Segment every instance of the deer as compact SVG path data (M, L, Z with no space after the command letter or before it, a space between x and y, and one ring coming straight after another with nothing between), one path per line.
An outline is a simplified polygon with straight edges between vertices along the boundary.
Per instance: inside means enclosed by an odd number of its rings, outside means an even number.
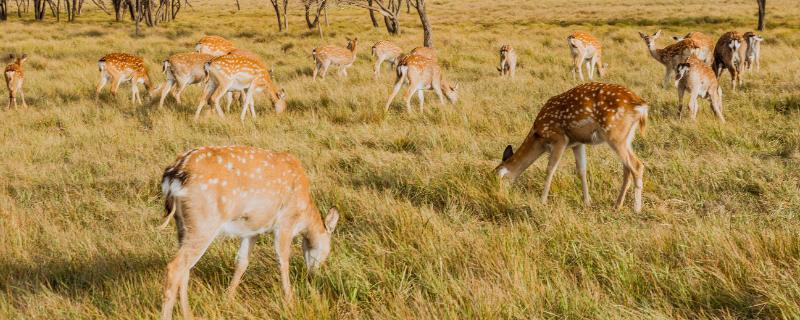
M401 48L392 42L383 40L375 43L372 47L372 55L376 60L374 67L374 77L378 77L380 74L381 66L384 61L388 61L392 66L396 66L398 61L399 56L403 53Z
M166 267L161 314L161 319L171 319L177 296L180 291L180 307L184 318L192 318L188 295L190 272L219 234L240 238L234 274L226 293L229 299L235 298L235 292L249 263L249 256L259 234L272 233L277 257L284 301L291 306L293 299L293 292L290 281L289 268L292 240L301 236L304 261L308 271L313 273L325 263L331 252L333 233L341 216L335 207L331 207L323 219L312 197L310 182L300 161L288 153L279 153L248 146L207 146L190 150L179 156L174 163L165 169L161 181L161 191L165 201L166 218L161 228L166 227L173 218L177 231L178 251Z
M572 75L574 81L576 70L581 81L584 81L582 69L585 64L589 81L593 81L594 70L596 69L599 77L604 77L606 65L602 64L602 44L594 37L587 33L578 31L571 34L567 37L567 41L570 48L571 56L573 60Z
M752 32L745 32L743 36L747 44L747 47L745 55L745 70L752 71L753 65L755 65L757 71L760 71L760 44L764 39Z
M312 49L312 57L315 63L315 68L313 72L313 78L315 81L321 68L322 72L321 76L324 80L328 69L331 64L340 66L337 73L340 76L347 76L347 68L351 67L356 59L357 46L358 38L353 39L347 38L348 43L346 49L333 45L326 45Z
M692 39L684 39L661 49L656 49L655 44L656 39L660 37L661 33L661 29L652 35L647 35L641 32L639 32L640 37L644 40L652 57L666 67L664 82L664 87L668 87L669 80L677 65L687 60L691 55L697 55L699 48L697 44Z
M211 55L217 57L227 54L236 49L234 44L231 41L219 36L204 36L196 43L195 49L198 53L202 53Z
M211 61L215 57L209 54L193 52L176 54L171 56L162 62L162 70L166 76L166 82L157 89L161 91L158 107L161 108L169 92L171 92L178 104L181 104L181 94L188 85L204 83L206 77L205 68L205 64Z
M137 56L125 53L110 53L98 60L98 66L100 73L100 79L96 88L95 96L95 100L99 99L99 95L102 89L111 80L111 95L116 97L116 93L120 85L124 82L131 82L132 102L142 104L142 100L139 94L138 84L143 84L145 88L151 95L155 93L151 88L151 84L146 66L142 57Z
M714 53L713 70L719 80L724 68L728 70L731 76L731 81L734 92L738 84L742 84L741 74L744 66L745 56L747 49L747 43L739 32L731 31L724 34L720 37L715 46Z
M27 107L23 90L24 75L23 64L28 58L27 54L23 54L20 56L15 56L14 54L10 54L9 59L14 62L7 65L4 70L4 77L9 93L9 102L7 108L17 107L17 95L21 98L23 107Z
M412 112L411 101L412 96L416 91L420 104L420 111L424 112L424 89L433 89L439 98L441 104L445 103L444 97L446 96L451 103L455 103L458 98L458 85L452 85L444 78L441 68L436 61L430 59L422 56L412 55L408 55L401 58L396 69L397 78L392 92L389 97L385 107L386 111L388 111L392 101L399 91L405 81L409 86L404 98L406 102L407 111Z
M644 135L649 107L644 100L628 89L620 85L592 82L588 82L577 86L563 93L550 98L539 112L528 134L516 153L510 144L504 150L501 163L495 168L495 173L500 179L513 181L545 152L550 153L541 201L546 204L553 177L562 155L567 148L571 148L575 156L578 176L581 180L584 206L590 205L590 198L586 173L586 146L605 142L619 157L623 165L623 183L615 205L616 210L621 209L632 179L634 183L634 212L639 213L642 207L642 196L644 165L637 157L631 146L637 130Z
M677 43L685 39L689 39L695 42L695 44L700 48L696 52L699 59L705 63L710 66L713 61L713 41L710 37L706 35L701 32L690 32L683 36L673 36L673 38Z
M438 55L437 50L433 48L429 47L423 47L417 47L411 50L409 54L410 55L414 55L424 57L434 61L437 61Z
M281 114L286 108L286 95L285 91L276 87L270 77L269 71L264 68L262 63L248 57L230 54L215 58L205 64L205 69L209 79L205 87L195 115L195 120L197 120L203 108L210 100L221 119L224 115L219 104L222 96L229 92L236 91L247 92L240 119L244 121L248 108L253 117L256 117L253 100L253 93L266 90L272 101L276 112Z
M725 121L722 110L722 91L719 85L715 74L711 68L698 58L694 57L690 57L686 62L679 64L676 68L676 74L675 85L678 90L679 114L682 114L683 106L683 97L686 91L689 91L690 99L688 107L691 113L691 119L695 121L698 110L698 96L706 98L710 100L712 109L720 122L724 123Z
M509 75L512 79L515 75L517 62L517 57L516 52L511 45L506 44L501 46L500 51L500 66L498 70L501 76Z

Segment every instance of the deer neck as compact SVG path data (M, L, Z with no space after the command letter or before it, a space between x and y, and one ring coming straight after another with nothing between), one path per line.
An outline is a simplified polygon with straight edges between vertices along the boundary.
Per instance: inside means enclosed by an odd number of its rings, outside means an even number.
M659 61L662 61L662 54L661 50L657 49L655 46L655 42L650 42L646 44L649 52L653 58Z

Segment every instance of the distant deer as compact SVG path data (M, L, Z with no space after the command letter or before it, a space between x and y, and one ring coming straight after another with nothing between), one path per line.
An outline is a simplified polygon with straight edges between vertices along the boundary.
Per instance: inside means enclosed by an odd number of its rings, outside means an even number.
M494 171L501 178L515 179L545 152L550 152L543 192L541 198L542 202L546 202L553 176L564 151L569 147L575 155L577 171L582 183L583 203L588 206L590 201L586 171L586 146L606 142L622 161L624 171L622 187L616 202L616 209L621 208L632 179L635 187L634 212L640 212L642 205L642 194L644 166L634 153L631 146L637 127L643 134L647 122L648 104L629 89L619 85L590 82L579 85L548 100L538 114L530 131L518 151L514 152L511 145L507 146L504 152L501 163Z
M103 57L98 61L98 65L100 73L100 79L96 89L95 100L97 100L102 89L111 80L111 94L115 97L120 85L124 82L131 82L132 102L142 104L142 100L139 94L138 84L143 84L147 91L151 94L155 93L151 88L151 83L148 75L148 71L144 63L144 58L126 53L111 53Z
M377 41L372 47L372 54L376 60L374 68L374 75L375 77L379 76L381 68L383 61L388 61L393 67L397 65L398 59L402 53L402 49L398 46L392 42L388 41Z
M713 61L713 48L714 44L712 38L706 35L701 32L690 32L683 36L674 36L673 39L677 42L687 39L693 40L699 48L696 52L699 60L704 61L707 65L711 65Z
M506 44L501 46L500 51L500 66L498 70L501 76L509 75L513 78L515 76L517 61L517 57L516 52L511 45Z
M676 75L675 84L678 90L679 113L682 114L683 106L683 97L685 92L689 90L690 99L688 107L691 113L691 119L694 120L698 111L698 97L704 97L710 100L713 111L720 121L724 123L725 121L722 110L722 90L712 69L702 61L695 57L690 57L687 62L679 64L676 68Z
M727 69L730 73L733 90L735 91L737 84L742 85L741 75L745 61L745 54L747 50L747 43L739 32L734 31L723 34L715 44L713 68L718 79L722 75L723 69Z
M339 214L336 208L331 208L323 220L312 198L310 182L299 160L286 153L277 153L246 146L227 147L202 147L186 152L165 170L161 182L161 190L164 197L167 216L164 226L174 217L177 231L179 248L174 259L167 265L161 319L171 319L178 292L180 292L180 306L184 318L192 318L188 297L188 291L190 271L203 255L219 233L239 237L241 241L236 260L236 267L226 294L232 299L248 265L250 252L260 234L269 233L273 234L285 303L292 304L293 293L290 281L290 257L293 237L302 236L302 248L306 266L309 271L319 269L330 255L332 236L339 220Z
M207 54L193 52L189 53L181 53L173 55L162 62L162 69L166 76L166 82L159 86L161 93L158 108L162 107L167 95L171 92L178 104L181 104L181 94L188 85L203 83L206 77L205 68L205 64L213 59L214 56Z
M399 91L405 81L410 85L404 97L408 113L412 111L411 102L412 95L416 92L420 103L420 112L424 111L424 89L433 89L439 98L440 101L443 105L445 95L450 102L455 103L458 98L458 85L452 85L444 78L441 68L435 61L425 57L414 55L408 55L402 57L399 62L396 70L397 78L394 88L384 108L388 111L392 101Z
M760 72L760 44L764 39L752 32L744 32L744 38L747 44L747 47L745 57L745 64L746 70L751 71L754 65L756 66L756 70Z
M324 79L331 64L340 66L337 74L340 76L347 76L347 68L351 67L356 59L357 46L358 38L348 39L347 49L332 45L327 45L312 49L312 54L315 64L315 68L313 72L313 79L315 80L320 69L322 69L322 79Z
M641 32L639 32L640 37L644 40L650 53L653 58L666 67L663 87L667 87L671 76L678 64L685 62L691 55L696 55L699 50L699 46L692 39L685 39L661 49L656 49L655 44L656 39L660 37L661 33L661 29L652 35L647 35Z
M438 55L437 50L433 48L429 47L416 47L410 51L409 55L414 55L424 57L434 61L437 61Z
M25 54L18 56L11 54L9 57L13 62L5 67L4 72L4 77L9 93L9 99L8 108L17 107L17 102L16 97L19 95L22 101L23 108L28 106L25 100L23 89L24 76L23 63L27 60L28 56Z
M602 62L602 45L596 38L589 34L584 32L574 32L567 37L567 39L573 61L572 75L574 81L576 70L581 81L584 80L582 68L585 64L587 71L589 81L593 80L594 71L596 67L599 78L605 75L605 66Z
M229 53L235 49L235 45L230 41L222 37L218 36L205 36L199 40L196 45L195 48L198 53L208 54L216 57L224 55Z

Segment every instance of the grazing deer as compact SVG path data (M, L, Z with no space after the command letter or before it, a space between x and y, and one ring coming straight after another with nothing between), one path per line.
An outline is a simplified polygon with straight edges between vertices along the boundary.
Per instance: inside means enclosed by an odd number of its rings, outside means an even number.
M676 68L676 74L675 85L678 89L679 114L682 114L683 106L683 97L685 92L689 90L690 98L688 107L691 113L691 119L695 120L698 110L698 96L706 98L710 100L713 111L720 121L724 123L725 121L722 111L722 90L712 69L702 61L695 57L690 57L686 62L679 64Z
M241 244L237 254L235 272L226 293L232 299L249 262L249 256L258 236L264 233L272 233L279 266L282 289L285 301L291 305L293 295L289 275L289 264L293 237L301 236L304 260L308 271L319 269L329 256L331 250L332 234L339 220L339 214L336 208L331 208L323 220L312 198L309 180L300 162L290 154L272 152L253 147L235 146L231 147L202 147L186 152L164 171L161 183L167 216L164 226L174 217L178 236L179 248L174 259L167 265L161 319L170 319L179 291L181 310L185 318L192 318L188 295L189 273L219 233L241 238Z
M266 90L272 100L277 113L283 112L286 107L286 95L284 90L279 90L272 82L268 71L264 68L263 64L247 57L235 55L226 55L215 58L204 66L209 79L205 87L195 115L195 119L199 118L200 113L209 100L213 103L215 109L220 117L225 117L219 105L222 96L229 92L236 91L247 92L241 116L243 122L248 108L255 119L255 113L253 99L253 93Z
M312 57L315 63L315 68L313 72L313 79L315 80L320 69L322 69L322 79L324 79L328 69L331 64L340 66L337 73L340 76L347 76L347 68L351 67L356 59L357 44L358 38L351 39L347 38L348 41L346 49L333 45L327 45L312 49Z
M730 73L733 90L735 91L737 84L742 85L741 74L744 66L745 56L747 49L747 44L742 36L739 32L733 31L722 35L717 42L714 51L714 56L713 69L718 79L722 75L723 69L727 69Z
M375 77L379 76L381 67L383 61L388 61L393 67L397 65L398 59L402 53L402 49L398 46L392 42L388 41L377 41L372 47L372 54L376 59L374 70L374 75Z
M158 87L161 92L158 108L162 107L167 95L171 92L178 104L181 104L181 94L188 85L197 84L204 82L206 77L205 68L205 64L215 57L208 54L193 52L188 53L181 53L173 55L162 62L162 69L166 76L166 83Z
M510 145L505 149L501 164L494 170L499 177L514 180L546 151L550 152L543 192L541 198L542 202L546 202L553 176L562 155L569 146L575 155L577 171L582 183L583 203L589 206L590 200L586 175L586 156L585 145L606 142L622 161L624 171L622 187L616 202L616 209L621 208L632 179L635 187L634 212L640 212L642 205L642 194L644 166L634 153L631 146L637 127L643 134L647 122L648 104L628 89L619 85L589 82L577 86L548 100L538 114L530 131L516 153Z
M144 63L144 58L126 53L111 53L103 57L98 61L98 65L100 73L100 79L96 89L95 100L97 100L102 89L111 80L111 93L114 97L120 85L124 82L130 81L132 94L131 98L134 103L142 104L142 100L139 94L138 84L143 84L149 93L153 94L147 68Z
M582 70L584 63L587 70L589 81L593 80L594 71L596 67L599 78L605 75L605 65L601 62L602 56L602 45L596 38L589 34L584 32L574 32L567 37L567 39L573 61L572 75L574 81L576 70L582 82L584 79Z
M251 51L244 49L235 49L230 51L229 55L236 55L243 56L247 58L251 59L257 63L266 70L268 67L267 65L259 55ZM230 112L233 101L239 101L240 105L244 106L245 94L241 91L229 91L226 95L226 111ZM258 88L257 92L263 91L261 87L256 87Z
M234 43L220 36L205 36L199 40L196 45L195 48L197 52L211 55L215 57L218 57L229 53L235 49Z
M26 54L19 56L12 54L8 57L14 62L5 67L4 72L4 77L9 93L9 99L8 108L17 107L17 102L16 98L18 94L22 101L23 108L28 106L25 100L23 89L24 73L23 68L23 64L28 58Z
M677 65L687 60L691 55L696 55L699 48L696 42L690 39L685 39L661 49L656 49L655 44L656 39L660 37L661 33L661 29L652 35L647 35L641 32L639 32L640 37L644 40L652 57L666 67L664 82L664 87L668 86L671 74L673 73Z
M745 57L745 64L746 70L751 71L754 64L756 66L756 70L760 72L760 44L764 39L752 32L745 32L744 36L747 46Z
M409 55L414 55L424 57L437 62L438 54L436 50L436 49L429 47L416 47L410 51Z
M697 56L700 60L705 62L707 65L711 65L713 61L713 39L706 35L701 32L690 32L683 36L674 36L673 38L677 43L685 39L689 39L695 42L695 44L700 48L696 52Z
M515 75L516 70L517 58L516 52L511 45L506 44L501 46L500 51L500 66L498 70L501 76L509 75L513 78Z
M404 82L408 82L409 86L404 98L408 112L412 112L411 101L412 95L417 91L420 105L420 111L424 112L424 89L433 89L439 98L440 102L444 104L444 95L450 102L455 103L458 98L458 85L452 85L444 78L441 68L435 61L425 57L414 55L409 55L401 57L396 70L397 78L394 88L384 108L388 111L392 101L399 91Z

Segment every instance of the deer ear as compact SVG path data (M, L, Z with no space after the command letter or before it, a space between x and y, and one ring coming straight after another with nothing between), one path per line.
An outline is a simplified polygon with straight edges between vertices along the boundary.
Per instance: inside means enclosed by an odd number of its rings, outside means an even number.
M510 145L508 145L505 149L503 153L502 161L507 161L513 154L513 147Z
M638 32L641 38L647 38L647 35L641 32Z
M339 218L339 213L337 208L336 207L332 207L328 212L327 216L325 218L325 227L328 233L332 233L335 229L337 225Z
M653 34L653 38L657 38L660 37L661 33L661 30L658 30L657 32Z
M285 89L281 89L278 94L279 99L282 99L286 98L286 94Z
M22 54L21 58L20 56L19 58L20 62L23 62L27 60L28 56L27 54Z
M754 37L756 40L756 41L760 42L764 40L764 38L760 36L756 36L758 35L754 36Z

